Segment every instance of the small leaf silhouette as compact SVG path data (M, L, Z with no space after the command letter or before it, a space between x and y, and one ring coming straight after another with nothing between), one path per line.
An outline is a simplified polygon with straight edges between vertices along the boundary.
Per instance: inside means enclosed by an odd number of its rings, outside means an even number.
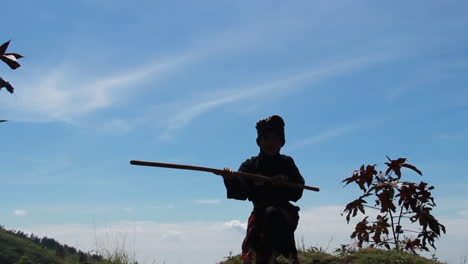
M387 176L391 171L395 172L395 173L398 177L399 180L401 177L401 173L400 168L401 170L401 164L405 163L406 159L404 158L400 158L396 160L391 160L387 155L387 159L389 159L390 163L386 162L385 164L389 167L388 168L386 171Z
M347 204L345 208L344 212L347 212L347 214L346 218L348 222L349 223L351 216L354 217L357 215L358 211L360 211L363 213L365 213L364 206L365 203L368 203L362 197L359 198Z
M14 91L14 89L10 83L6 81L2 78L0 76L0 91L2 88L6 88L6 89L9 93L13 93Z
M359 186L361 190L366 191L369 186L372 184L373 179L376 174L377 176L377 172L375 169L376 164L372 165L367 165L366 168L363 164L360 169L361 170L357 170L353 171L353 175L343 180L342 182L345 182L345 186L352 182L355 182ZM367 188L366 187L365 185L367 185Z
M17 53L6 53L6 51L9 45L10 41L7 41L0 46L0 60L1 60L7 64L11 69L16 69L20 67L21 66L17 60L21 58L23 58L23 56Z
M403 163L405 164L401 164L402 167L405 167L413 170L418 173L418 174L422 176L422 172L414 166L409 164Z
M6 51L9 45L10 41L10 40L4 43L0 46L0 55L3 55Z
M410 169L416 172L420 175L422 176L422 172L414 166L406 163L407 159L405 158L399 158L396 160L391 160L387 155L387 160L388 158L390 162L385 162L385 163L388 167L385 174L388 175L392 170L397 175L397 179L400 179L401 177L401 167L409 168Z

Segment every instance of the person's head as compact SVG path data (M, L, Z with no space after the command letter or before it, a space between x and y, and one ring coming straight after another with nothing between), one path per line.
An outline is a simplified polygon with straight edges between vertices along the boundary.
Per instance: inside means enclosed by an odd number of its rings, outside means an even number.
M276 114L265 119L258 121L256 125L257 133L257 137L256 141L262 152L268 155L274 155L278 154L281 148L285 143L285 137L284 130L285 124L282 118Z

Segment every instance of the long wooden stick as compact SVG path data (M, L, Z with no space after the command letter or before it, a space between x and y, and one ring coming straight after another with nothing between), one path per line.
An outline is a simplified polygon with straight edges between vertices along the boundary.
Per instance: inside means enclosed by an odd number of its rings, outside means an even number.
M217 174L221 174L225 171L219 169L189 165L175 164L165 163L134 160L130 160L130 164L134 165L156 167L160 167L169 168L190 170L201 171L209 172ZM274 182L271 178L265 176L243 172L233 171L233 174L243 177L255 180L260 180L268 182ZM318 192L320 189L316 187L309 186L302 184L286 182L280 182L280 184L285 185L291 187L300 188L304 189Z

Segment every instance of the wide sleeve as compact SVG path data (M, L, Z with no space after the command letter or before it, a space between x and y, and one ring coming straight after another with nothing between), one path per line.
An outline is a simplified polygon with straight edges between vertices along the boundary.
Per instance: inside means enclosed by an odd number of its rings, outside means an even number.
M251 192L251 184L249 180L244 178L245 177L237 176L232 180L228 180L224 179L224 183L226 187L227 193L227 198L232 199L242 200L246 200ZM251 172L253 164L251 159L242 163L238 171L243 172Z
M294 161L290 156L286 160L286 168L285 168L289 183L290 182L300 184L304 184L305 182L296 165ZM286 196L287 200L296 202L301 198L303 193L303 189L301 188L293 188L289 187L284 190L284 195Z

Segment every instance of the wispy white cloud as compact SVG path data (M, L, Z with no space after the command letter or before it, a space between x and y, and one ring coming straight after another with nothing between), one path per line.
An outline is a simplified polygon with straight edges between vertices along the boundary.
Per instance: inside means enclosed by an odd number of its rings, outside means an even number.
M236 102L248 95L240 91L239 93L226 96L222 96L222 98L214 99L210 99L190 105L185 108L181 108L179 104L176 109L185 109L175 113L171 116L166 116L167 123L166 127L160 137L160 138L164 140L171 139L175 130L181 129L191 123L195 118L208 111L215 108L226 104ZM180 103L185 104L186 102ZM178 105L178 103L174 104Z
M131 213L134 212L134 209L129 207L125 207L127 208L123 208L122 210L127 213Z
M460 141L467 140L468 138L468 131L466 130L462 130L464 131L454 131L447 133L442 134L437 137L441 140L450 141Z
M461 210L457 212L457 214L463 217L468 218L468 210Z
M115 118L110 120L106 122L103 122L101 127L100 130L105 133L124 134L128 133L134 129L134 123L129 120L127 120L119 118Z
M362 127L360 123L356 123L354 124L349 124L338 127L328 130L323 131L320 133L302 140L293 144L289 149L290 151L293 150L305 147L305 146L317 144L324 142L343 135L350 132Z
M114 73L101 78L91 79L65 66L61 66L49 72L42 73L40 77L18 81L16 92L18 100L3 101L10 116L14 114L14 119L19 121L36 122L62 121L72 122L81 117L98 110L110 107L137 92L137 84L163 77L187 63L192 59L189 55L181 55L170 58L165 61L153 62L125 72Z
M412 69L411 75L397 84L390 87L386 92L387 96L386 97L387 101L392 102L402 99L411 98L418 102L418 97L423 96L432 87L442 81L449 81L459 72L464 72L467 66L465 61L450 60L450 61L439 60L422 65L416 69ZM444 93L453 89L449 87L438 88L443 89Z
M28 214L29 213L25 210L21 209L17 209L15 210L14 210L13 214L17 216L24 216Z
M238 220L230 220L232 221L225 222L224 225L225 226L228 228L236 229L240 231L238 232L245 232L247 229L247 222L242 222Z
M394 87L388 90L387 95L387 101L392 102L396 101L397 100L402 98L400 97L407 96L409 92L410 93L412 92L416 92L423 89L429 84L434 81L434 78L430 79L426 78L425 79L422 74L421 76L415 76L415 79L411 80L408 80L407 82ZM429 74L428 74L424 75L425 76L434 76Z
M202 39L192 41L192 46L176 53L168 51L175 55L159 58L142 65L132 65L123 71L117 72L110 70L105 77L94 78L74 68L72 64L50 67L52 70L39 71L35 76L22 76L22 79L14 80L17 98L16 100L7 100L0 97L0 107L4 109L9 119L28 122L46 122L57 121L73 123L78 119L99 110L111 107L133 96L138 97L137 93L145 94L142 90L137 88L139 83L148 82L154 84L159 80L167 78L172 74L180 71L188 65L204 61L217 56L226 56L234 51L257 46L262 38L268 38L267 29L261 26L251 27L252 28L230 29L223 32L214 33L210 36ZM116 119L105 124L105 129L117 128L126 133L132 129L133 123L120 119Z
M166 123L164 131L161 135L161 139L170 139L176 130L180 129L188 125L195 119L201 115L225 105L243 102L250 100L255 100L261 96L262 101L270 101L281 96L295 91L301 88L306 84L308 85L344 74L361 70L371 65L383 62L387 60L387 56L379 55L364 56L336 62L321 65L281 79L272 80L260 85L252 86L247 85L236 89L224 90L215 89L208 94L188 100L180 100L167 105L173 109L171 113L165 112L165 117Z
M195 202L198 204L210 204L208 205L220 204L221 201L218 199L206 199L204 200L196 200Z
M168 204L163 204L153 205L149 206L149 208L156 209L171 209L175 208L174 204L170 203Z

